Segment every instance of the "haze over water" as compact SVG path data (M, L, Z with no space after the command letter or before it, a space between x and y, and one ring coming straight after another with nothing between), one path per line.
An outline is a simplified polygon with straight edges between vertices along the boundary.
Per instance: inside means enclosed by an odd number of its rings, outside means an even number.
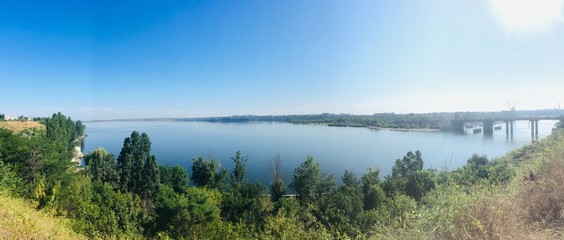
M156 155L158 164L183 166L191 173L192 158L214 156L224 166L231 170L233 166L231 158L239 150L249 159L247 165L247 178L252 182L259 181L266 185L270 184L270 162L277 153L281 154L285 180L289 183L294 170L311 154L320 165L321 171L333 174L339 184L345 169L351 170L359 177L370 167L381 169L381 177L390 173L395 160L402 157L409 151L421 150L425 168L432 168L453 170L463 165L472 154L486 155L490 158L501 156L514 149L531 143L530 127L526 121L516 121L513 140L506 138L504 123L491 137L480 134L460 134L449 132L407 132L361 128L330 127L318 125L297 125L286 123L254 122L246 123L175 122L164 121L162 122L99 122L87 123L85 149L86 153L99 147L104 147L110 152L118 156L124 140L132 131L147 132L152 142L152 154ZM549 135L556 121L539 121L539 138Z

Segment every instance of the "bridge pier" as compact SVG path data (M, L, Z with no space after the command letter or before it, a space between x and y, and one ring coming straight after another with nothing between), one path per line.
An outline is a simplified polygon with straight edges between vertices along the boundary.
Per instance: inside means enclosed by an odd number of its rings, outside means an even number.
M538 120L530 120L531 130L531 139L534 140L538 140Z
M462 120L453 120L450 122L450 126L447 127L447 129L453 130L457 132L464 133L465 131L464 125L466 121Z
M506 125L506 138L513 138L513 128L514 122L512 121L505 121Z
M538 141L538 120L536 120L535 123L535 132L536 138Z
M509 136L509 122L507 121L505 122L506 128L505 126L506 134L506 138L510 137Z
M482 122L483 124L483 129L484 135L493 135L494 123L493 119L487 119Z
M481 129L485 135L493 135L494 123L497 121L505 121L506 135L507 139L513 138L515 121L529 121L531 125L531 134L532 140L538 140L539 130L538 122L542 120L560 120L560 117L522 117L518 118L512 117L514 118L487 118L479 120L477 119L457 119L453 120L445 121L441 124L441 130L446 130L455 131L459 132L464 133L466 129L464 127L466 122L483 122L483 128Z

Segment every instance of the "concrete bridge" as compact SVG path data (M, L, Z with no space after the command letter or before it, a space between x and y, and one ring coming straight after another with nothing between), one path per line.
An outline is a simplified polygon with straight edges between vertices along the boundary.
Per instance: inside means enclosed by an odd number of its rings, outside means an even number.
M516 117L496 118L474 119L468 119L452 120L450 124L450 129L457 131L464 131L464 128L467 123L475 123L479 122L482 123L484 135L493 135L494 123L505 122L506 126L506 133L507 137L512 137L513 135L514 121L529 121L531 128L531 135L532 139L538 139L538 122L544 120L560 120L562 117L544 116L546 117Z

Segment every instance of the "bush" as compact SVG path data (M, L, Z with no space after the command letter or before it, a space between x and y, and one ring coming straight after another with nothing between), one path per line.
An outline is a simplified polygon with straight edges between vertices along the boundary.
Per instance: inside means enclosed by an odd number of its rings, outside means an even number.
M24 181L12 170L11 165L7 164L4 164L0 159L0 192L4 191L9 193L14 196L19 196L23 194L23 189L25 189Z

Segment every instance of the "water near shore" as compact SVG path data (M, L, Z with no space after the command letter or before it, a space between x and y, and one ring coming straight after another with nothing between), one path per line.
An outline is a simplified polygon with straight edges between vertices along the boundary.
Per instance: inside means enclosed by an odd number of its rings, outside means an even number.
M231 158L239 150L249 158L247 165L247 177L251 182L260 181L266 184L270 184L270 172L269 163L277 153L281 154L285 179L289 182L295 168L305 160L308 155L312 155L321 166L322 171L334 174L338 183L345 169L351 170L360 177L369 167L382 169L381 176L389 174L395 160L402 157L409 151L421 150L425 168L454 169L464 164L473 153L484 154L490 158L503 155L508 152L531 142L530 127L526 121L516 123L513 139L506 137L504 125L491 136L480 134L460 134L449 132L401 131L361 128L331 127L318 125L295 125L287 123L254 122L246 123L224 123L156 121L154 122L99 122L87 123L84 151L86 153L102 146L117 157L125 139L132 131L147 132L152 142L152 154L156 155L158 163L165 165L182 165L190 171L193 158L213 156L229 169L233 166ZM539 138L549 135L556 121L540 121L539 126Z

